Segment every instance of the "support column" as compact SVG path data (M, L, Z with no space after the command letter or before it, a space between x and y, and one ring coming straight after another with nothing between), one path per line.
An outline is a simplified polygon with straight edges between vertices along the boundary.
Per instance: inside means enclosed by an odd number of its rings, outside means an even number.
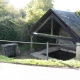
M48 57L49 55L48 56L49 52L49 43L47 41L46 48L46 53L47 59L48 61Z
M80 43L76 43L76 59L80 60Z
M32 53L34 51L33 44L33 36L31 36L31 39L30 50Z
M51 18L51 35L53 35L53 18Z

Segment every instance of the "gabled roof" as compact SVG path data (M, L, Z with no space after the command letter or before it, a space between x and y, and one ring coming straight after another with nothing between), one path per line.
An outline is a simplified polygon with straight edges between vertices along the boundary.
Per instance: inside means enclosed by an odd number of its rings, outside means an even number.
M68 29L70 29L71 32L73 32L73 34L76 34L77 36L80 37L80 19L76 15L74 12L69 12L69 11L61 11L61 10L50 9L42 16L41 19L32 27L32 29L30 30L30 33L36 32L36 30L38 30L39 34L40 32L49 32L51 30L49 29L51 25L50 25L50 21L51 19L49 21L47 21L47 23L43 25L43 27L40 30L37 29L40 27L41 24L49 17L50 15L53 14L54 18L56 17L56 20L55 20L54 25L56 24L56 21L59 22L60 21L63 25L65 25L65 27L67 27ZM54 29L53 30L57 31L58 29L57 29L58 27L56 27L54 26ZM59 26L59 25L56 25ZM59 23L58 23L59 24ZM61 26L61 25L60 26Z
M74 12L63 11L57 10L52 9L53 13L54 13L66 24L79 36L80 38L80 18L78 18Z

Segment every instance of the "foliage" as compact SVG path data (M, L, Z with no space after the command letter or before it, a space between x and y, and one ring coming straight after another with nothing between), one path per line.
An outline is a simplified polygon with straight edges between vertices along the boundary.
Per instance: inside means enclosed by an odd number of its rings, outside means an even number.
M79 10L74 13L80 18L80 10Z
M53 7L52 1L54 0L31 0L31 2L27 5L25 9L27 10L27 17L26 18L29 23L31 21L35 23L38 19L39 20L42 15L48 10ZM47 4L48 4L48 5L47 6Z
M3 4L3 0L2 1L0 0L1 1L0 8L0 39L7 40L23 40L23 33L24 35L23 31L24 33L22 26L23 28L26 24L25 20L21 18L23 17L22 16L19 10L15 9L12 5L8 4Z
M13 7L13 6L8 3L3 3L3 0L0 0L0 31L1 29L0 34L0 39L13 40L19 40L26 41L30 41L30 34L28 33L31 27L32 28L34 25L42 16L48 9L53 7L52 1L54 0L31 0L31 2L23 9L18 10Z
M2 17L7 16L11 16L13 18L19 17L20 15L19 11L17 10L11 5L7 3L3 3L5 2L2 0L0 0L0 16Z
M52 5L53 0L31 0L29 4L26 6L28 10L29 7L30 8L37 9L35 10L42 9L43 11L47 11L47 10L53 7L53 3Z
M34 25L42 16L46 11L53 7L52 1L54 0L31 0L31 1L25 8L25 10L27 14L26 18L27 26L25 27L25 35L29 36L28 37L28 39L30 39L30 35L28 34L26 34L27 30L29 31ZM41 41L39 37L37 39L37 36L35 40L34 38L34 41L39 41L37 40ZM26 29L26 28L27 28L28 29ZM45 40L45 39L44 38L44 40ZM43 41L43 40L42 39L42 41Z
M14 27L15 26L10 23L9 22L9 17L4 17L4 20L2 17L2 20L0 22L0 39L3 40L18 40L19 38L17 32L18 31L15 31Z
M44 13L45 12L41 9L36 10L32 9L28 9L27 11L27 15L26 20L28 23L32 22L33 23L37 22L42 16Z
M26 11L25 13L24 9L20 9L20 11L22 18L25 18L26 16Z

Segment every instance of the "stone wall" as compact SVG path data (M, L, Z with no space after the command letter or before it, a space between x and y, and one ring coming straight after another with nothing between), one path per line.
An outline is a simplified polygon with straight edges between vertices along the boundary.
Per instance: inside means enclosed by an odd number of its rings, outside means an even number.
M76 47L73 43L72 41L62 40L61 39L57 40L57 43L60 44L70 44L74 46L64 45L62 46L69 48L76 49ZM59 36L70 37L70 36L65 30L61 28L59 34Z

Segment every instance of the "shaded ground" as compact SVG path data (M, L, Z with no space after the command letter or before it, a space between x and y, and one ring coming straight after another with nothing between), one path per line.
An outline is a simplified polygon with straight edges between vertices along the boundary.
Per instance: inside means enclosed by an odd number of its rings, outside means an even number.
M44 56L46 60L46 57L43 55L41 53L45 54L46 55L44 52L46 51L46 46L45 45L34 45L34 48L33 51L30 51L30 45L21 45L21 46L19 45L19 50L20 50L20 53L17 54L16 57L13 57L17 59L44 59ZM61 60L68 60L68 57L70 57L70 60L72 58L75 57L75 54L72 54L65 52L64 51L60 53L60 51L56 52L56 53L53 53L51 54L49 53L49 57L56 58L56 59L61 59ZM2 52L2 49L0 48L0 55L4 55L4 53ZM49 49L50 51L55 49L53 49L53 47L51 49ZM41 52L42 50L45 49L45 51L44 52ZM37 52L35 53L36 56L33 55L34 54L34 52ZM41 55L38 55L39 52ZM9 51L10 51L10 48ZM10 54L12 54L10 53ZM51 46L50 46L51 47ZM14 53L14 52L13 52ZM59 52L59 53L58 52ZM38 55L38 56L37 55ZM41 57L40 57L41 56Z
M19 55L18 53L16 57L13 58L24 59L38 59L36 58L30 54L31 52L27 50L23 52L20 52ZM0 49L0 55L4 55L4 54ZM5 56L6 56L6 55L5 54Z
M26 59L38 59L36 58L33 56L32 56L30 51L29 50L25 50L27 51L22 52L15 57L15 58Z
M36 44L33 45L33 49L34 48L32 52L30 50L30 44L18 44L18 46L20 51L19 55L18 53L16 57L13 58L24 59L36 59L34 58L39 59L41 58L37 58L31 55L31 53L40 51L44 49L46 49L46 45ZM0 45L0 55L4 55L4 53L3 53ZM49 47L51 47L50 44Z
M34 51L33 52L30 51L30 48L27 49L27 46L25 45L21 47L19 46L20 49L20 53L17 54L16 57L13 57L17 59L41 59L41 58L31 55L31 53L36 52L43 50L43 49L46 49L46 47L45 46L40 45L37 47L34 46L34 49L33 49ZM68 55L69 54L69 56L71 55L68 53L66 55L63 55L65 53L63 52L63 54L62 54L62 52L59 55L58 52L55 55L53 54L51 56L49 55L51 57L55 58L55 56L59 57L58 59L61 59L64 58L65 59L65 56L67 57ZM0 55L5 55L3 54L2 49L0 49ZM60 56L62 57L60 58ZM43 57L42 59L44 59ZM38 54L38 53L35 53ZM53 56L54 55L54 57ZM53 49L52 49L53 50ZM40 52L41 53L41 52ZM45 55L46 55L46 54ZM63 55L63 56L62 56Z
M40 45L37 47L34 46L34 47L33 51L30 51L30 49L25 49L22 51L20 51L20 54L16 55L18 56L14 58L26 59L40 59L31 55L32 52L37 52L42 50L45 49L45 46L43 45L44 46Z
M39 45L39 47L35 47L34 45L34 51L31 52L29 47L29 49L27 49L27 46L23 45L25 46L20 47L19 45L20 49L20 53L18 53L16 57L13 58L22 59L40 59L38 58L37 58L31 55L32 52L36 52L41 50L45 48L45 46ZM2 50L0 46L0 55L4 55L4 52L3 54ZM5 54L5 56L6 56L6 55Z

